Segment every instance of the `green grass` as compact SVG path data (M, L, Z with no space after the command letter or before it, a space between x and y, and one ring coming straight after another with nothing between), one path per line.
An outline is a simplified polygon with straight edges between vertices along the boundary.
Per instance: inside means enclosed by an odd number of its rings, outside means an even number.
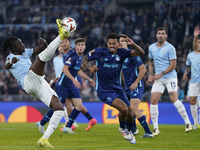
M184 131L186 126L182 125L158 125L161 133L159 136L149 139L141 139L140 136L144 134L144 132L141 126L137 125L140 132L136 137L137 143L135 144L130 144L129 141L125 140L119 132L118 129L118 125L98 124L93 128L89 132L84 130L87 126L87 124L79 124L79 127L74 131L78 134L72 135L67 134L61 132L57 129L52 135L49 140L52 145L58 150L134 150L132 149L139 150L147 149L150 150L158 150L162 149L171 150L192 150L199 149L200 145L200 129L194 130L192 132L186 133ZM0 123L0 150L36 150L44 149L37 146L37 141L42 135L36 127L35 123ZM151 130L153 125L150 125Z

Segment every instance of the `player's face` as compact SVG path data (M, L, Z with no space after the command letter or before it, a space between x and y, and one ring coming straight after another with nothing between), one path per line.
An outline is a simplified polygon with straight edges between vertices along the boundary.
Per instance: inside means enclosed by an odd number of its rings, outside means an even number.
M127 49L127 45L126 38L122 37L120 37L119 42L119 46L120 48L124 48Z
M158 42L161 43L165 42L167 37L167 35L165 31L166 30L161 30L157 31L156 37Z
M17 53L21 55L21 54L25 52L25 48L23 43L22 43L21 39L17 39L19 40L16 40L13 47L11 51L13 52L13 50Z
M75 48L77 53L81 55L81 53L82 55L86 47L85 42L78 42L77 44L76 42Z
M70 41L68 39L64 39L61 44L65 52L68 52L70 48Z
M64 49L61 43L58 48L59 53L63 54L64 53Z
M196 49L199 53L200 51L200 39L198 39L197 42L197 49Z
M108 39L107 44L108 49L109 49L111 54L116 54L117 50L119 47L119 41L118 43L117 39L110 39L112 38Z

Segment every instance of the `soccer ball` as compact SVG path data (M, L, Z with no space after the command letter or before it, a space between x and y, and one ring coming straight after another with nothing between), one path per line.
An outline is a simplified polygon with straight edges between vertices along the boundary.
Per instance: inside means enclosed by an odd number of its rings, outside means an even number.
M77 26L76 22L73 18L69 17L65 17L67 18L63 18L62 21L64 25L63 27L69 32L71 33L75 31Z

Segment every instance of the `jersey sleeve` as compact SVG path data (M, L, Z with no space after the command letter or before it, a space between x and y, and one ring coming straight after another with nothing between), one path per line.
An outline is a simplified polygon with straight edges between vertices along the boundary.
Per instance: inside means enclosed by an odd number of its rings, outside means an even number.
M176 54L176 50L172 45L169 51L169 60L172 60L177 59Z
M190 55L189 53L187 57L186 64L187 66L191 66Z
M96 49L91 50L87 55L89 61L94 60L96 60L100 58L100 55L102 51L100 48L96 48Z
M131 49L122 49L123 55L125 60L127 57L131 57Z
M65 60L64 65L66 65L70 67L71 67L76 60L75 61L75 57L72 57L76 54L74 53L72 53L66 57Z
M31 57L33 53L33 49L31 49L27 48L26 50L25 48L25 53L30 57Z
M132 57L131 59L137 67L141 66L143 63L139 56L135 56L137 57Z
M152 50L151 52L151 47L150 45L148 50L149 52L148 56L149 54L149 58L153 59Z

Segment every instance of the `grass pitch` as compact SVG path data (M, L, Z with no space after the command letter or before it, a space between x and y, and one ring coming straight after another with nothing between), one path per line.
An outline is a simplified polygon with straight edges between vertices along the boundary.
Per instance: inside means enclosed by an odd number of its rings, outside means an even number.
M158 150L162 149L171 150L195 150L200 149L200 129L194 130L188 133L184 133L185 127L184 125L159 125L160 132L161 132L159 136L153 138L143 139L139 138L145 133L141 125L137 125L140 132L136 137L137 144L130 144L129 141L125 140L118 130L118 125L114 124L98 124L93 127L90 131L84 131L88 124L80 124L79 122L79 127L74 131L78 134L73 135L67 134L62 132L57 129L60 128L61 124L59 126L49 139L49 142L58 150L134 150L132 149L139 150L147 149L150 150ZM37 141L42 135L38 130L35 123L0 123L0 150L38 150L45 149L37 146ZM153 128L151 124L150 126L151 130Z

